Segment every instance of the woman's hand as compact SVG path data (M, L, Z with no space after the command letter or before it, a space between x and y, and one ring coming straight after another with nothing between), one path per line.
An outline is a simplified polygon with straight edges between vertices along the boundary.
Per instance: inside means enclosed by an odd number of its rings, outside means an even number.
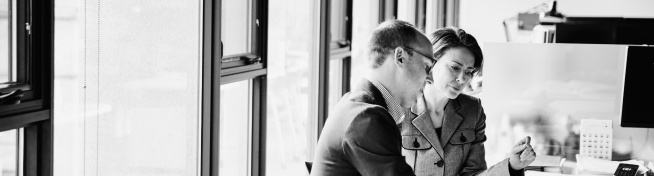
M516 170L520 170L524 168L530 164L535 160L536 156L536 154L530 144L530 138L528 135L527 137L523 139L516 144L511 151L511 155L509 160L509 164L512 169Z

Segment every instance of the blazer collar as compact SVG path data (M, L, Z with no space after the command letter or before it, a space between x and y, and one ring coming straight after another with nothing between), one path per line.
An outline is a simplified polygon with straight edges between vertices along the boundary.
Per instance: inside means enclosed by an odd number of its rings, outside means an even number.
M358 89L366 92L370 95L372 99L370 103L382 106L383 108L388 109L384 98L382 94L379 89L376 88L371 82L364 78L362 78L357 87Z
M460 109L460 105L457 99L450 99L447 104L445 108L444 115L443 124L441 134L441 143L446 144L452 136L463 120L463 117L458 113L456 112Z
M461 108L459 103L457 99L453 99L449 100L445 107L443 123L441 129L441 134L440 139L435 132L429 113L426 113L426 106L424 96L420 98L415 106L411 108L411 112L418 116L412 120L412 124L422 133L443 158L443 148L447 143L452 136L463 120L463 118L457 111Z
M425 113L426 108L425 107L424 96L418 99L416 106L411 109L413 114L418 114L418 116L410 122L422 133L422 134L432 145L433 147L442 158L444 158L444 153L443 148L439 140L439 138L435 131L433 124L430 118L429 113Z

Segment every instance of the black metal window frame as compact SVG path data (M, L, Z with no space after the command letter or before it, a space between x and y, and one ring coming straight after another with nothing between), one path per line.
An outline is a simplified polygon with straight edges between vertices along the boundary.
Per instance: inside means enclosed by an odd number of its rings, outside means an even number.
M221 57L221 73L223 77L231 75L237 75L248 72L259 70L265 70L264 54L265 46L265 35L266 29L262 28L265 22L263 17L267 17L267 7L264 10L263 6L269 2L262 0L251 0L251 9L249 29L243 29L249 31L250 36L249 40L251 51L244 53L233 54ZM229 77L224 81L220 81L224 84L236 80L242 76L237 76L237 78ZM220 42L221 46L226 45L231 45L228 43ZM228 26L230 24L223 24Z
M252 0L251 7L251 22L249 31L251 35L251 51L247 53L241 53L227 56L223 56L223 45L229 44L221 42L221 26L230 24L221 24L221 11L222 5L221 1L203 0L203 29L202 33L203 43L202 61L203 65L202 80L202 106L200 176L219 176L219 170L218 165L219 161L220 131L220 104L225 102L220 102L220 85L243 81L251 80L251 95L252 127L250 171L253 176L265 175L266 115L267 72L266 61L267 52L268 6L268 1L262 0Z
M267 120L266 115L267 73L267 50L268 2L263 0L253 0L252 6L253 12L251 22L254 29L249 29L252 33L252 52L223 56L222 46L228 44L221 42L221 26L226 24L221 23L221 1L203 0L203 70L202 77L203 87L202 96L201 165L201 176L218 176L219 171L217 167L219 160L219 155L220 138L219 129L220 101L220 85L241 81L252 80L252 124L251 171L252 175L259 176L265 175L266 147L266 126ZM329 32L330 0L320 0L320 26L318 72L318 97L317 101L318 111L318 136L327 117L329 84L329 60L334 59L343 59L342 93L349 92L351 65L352 13L352 0L347 0L347 13L344 19L346 26L346 37L342 40L331 42Z
M16 31L10 31L16 34L16 46L8 45L12 48L16 48L16 70L14 70L16 75L16 80L12 80L11 82L0 83L0 93L5 94L11 93L17 90L21 90L23 95L20 99L20 104L0 106L0 117L3 116L25 112L40 108L42 101L42 88L40 87L42 74L40 69L39 60L33 60L31 53L32 47L31 43L32 39L31 31L28 31L27 25L32 26L31 1L24 1L18 0L16 3L16 21L12 21L9 25L16 26ZM15 73L9 73L12 75Z
M17 62L17 81L0 85L0 92L10 92L21 89L24 93L19 104L0 105L0 131L14 130L22 128L23 143L19 144L22 148L22 170L18 170L26 176L51 176L53 172L53 114L52 109L53 105L54 59L54 0L36 1L33 4L31 0L17 0L17 20L11 25L16 25L16 46L10 46L16 48Z
M320 20L321 28L320 64L320 70L325 72L319 74L320 79L319 96L318 137L329 114L329 106L328 101L330 96L341 96L350 91L351 69L351 57L352 53L351 49L352 37L352 26L353 16L352 14L353 0L343 0L343 3L334 4L335 1L331 1L321 2L321 16ZM339 82L341 86L338 92L341 94L333 95L329 95L329 65L331 60L340 60L341 65ZM342 26L346 29L343 30L331 31L331 24L341 23L335 26ZM338 18L331 18L333 13L344 12L337 15ZM342 38L332 39L332 36L342 36Z

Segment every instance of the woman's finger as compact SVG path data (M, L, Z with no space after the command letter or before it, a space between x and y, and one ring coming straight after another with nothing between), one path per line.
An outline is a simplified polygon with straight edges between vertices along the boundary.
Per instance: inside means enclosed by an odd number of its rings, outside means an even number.
M521 160L523 160L525 158L529 155L533 153L533 149L531 145L528 144L524 146L526 146L526 147L523 151L521 155L520 156Z
M528 135L527 137L526 137L522 139L515 145L516 147L521 145L528 144L529 144L531 139L530 138Z
M521 160L524 161L535 160L536 156L536 154L533 150L533 148L530 148L532 149L528 149L530 150L528 151L523 152L524 156L521 156Z
M517 154L521 152L527 148L527 145L516 145L511 151L512 154Z

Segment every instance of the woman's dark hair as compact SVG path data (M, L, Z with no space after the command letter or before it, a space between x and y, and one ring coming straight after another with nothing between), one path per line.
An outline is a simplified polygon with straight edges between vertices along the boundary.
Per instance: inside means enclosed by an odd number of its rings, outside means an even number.
M474 60L475 75L482 75L483 63L483 55L481 49L476 40L473 36L467 33L463 29L448 27L444 28L438 29L429 35L429 39L432 45L434 51L433 56L438 59L438 58L442 57L445 52L446 51L451 48L458 47L466 48L468 50L473 54L475 61Z

